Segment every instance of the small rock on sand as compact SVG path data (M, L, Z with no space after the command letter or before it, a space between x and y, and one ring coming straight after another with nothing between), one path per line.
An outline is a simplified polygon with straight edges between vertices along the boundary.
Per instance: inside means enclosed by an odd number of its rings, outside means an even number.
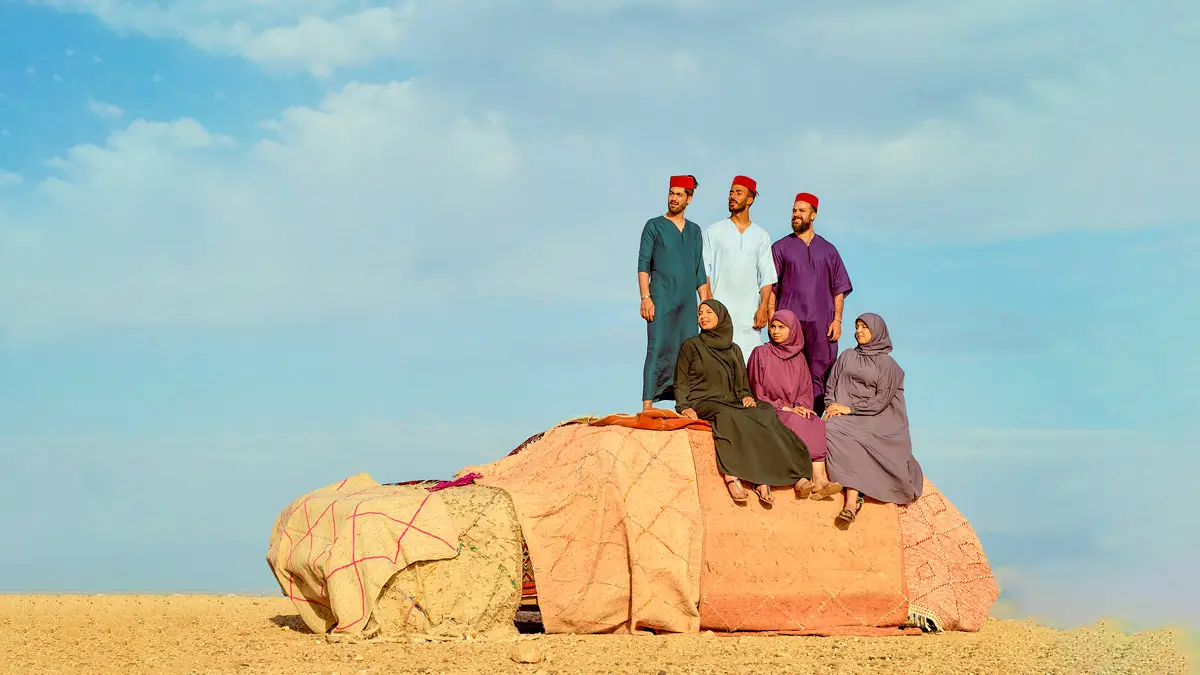
M532 641L518 641L513 647L511 654L511 659L518 663L538 663L542 661L543 657L539 645Z

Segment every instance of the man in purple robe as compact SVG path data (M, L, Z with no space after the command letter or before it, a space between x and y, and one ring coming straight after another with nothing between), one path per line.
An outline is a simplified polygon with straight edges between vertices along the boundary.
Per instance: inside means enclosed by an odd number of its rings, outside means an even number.
M778 280L773 289L771 311L787 309L798 317L804 334L805 354L813 382L814 401L817 415L822 414L826 378L838 355L838 341L840 337L844 298L854 290L839 253L833 245L814 231L813 226L817 213L818 198L808 192L796 195L792 217L792 233L775 242L772 249Z

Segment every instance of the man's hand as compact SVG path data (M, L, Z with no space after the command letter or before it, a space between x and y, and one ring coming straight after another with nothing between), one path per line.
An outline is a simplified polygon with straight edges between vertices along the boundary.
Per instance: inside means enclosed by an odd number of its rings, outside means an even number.
M747 396L742 399L743 406L747 408L750 407L757 407L756 401L753 397Z
M697 413L691 408L686 408L680 413L684 416L691 419L695 420L699 419Z
M823 419L829 419L836 416L843 415L851 415L852 411L848 406L838 403L832 403L826 408Z
M768 324L768 307L764 304L760 304L754 316L753 330L760 330Z
M840 319L834 319L829 325L827 332L827 336L831 342L835 342L839 340L842 332Z
M640 309L641 317L648 322L654 320L655 312L655 306L651 298L646 298L641 301Z

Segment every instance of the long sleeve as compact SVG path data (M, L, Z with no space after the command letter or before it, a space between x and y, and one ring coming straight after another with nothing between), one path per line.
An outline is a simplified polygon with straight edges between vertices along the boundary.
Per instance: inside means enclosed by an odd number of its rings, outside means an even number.
M757 266L758 280L758 288L775 285L778 280L773 252L769 236L764 231L762 234L762 243L759 254Z
M797 384L796 400L788 403L789 406L801 405L806 408L812 409L814 404L813 384L810 372L806 364ZM803 354L794 358L803 359Z
M837 401L837 385L841 371L844 367L845 359L840 356L835 362L830 371L826 384L824 395L824 399L826 407Z
M638 263L638 273L650 273L652 267L652 263L655 239L652 219L645 224L642 232L639 250Z
M681 346L678 354L674 379L674 396L676 403L676 411L681 413L692 405L690 398L690 373L692 360L696 355L695 346L686 340Z
M751 391L751 395L757 399L767 401L777 405L777 402L771 400L767 395L763 380L760 376L762 369L762 347L757 347L752 351L750 356L746 365L748 384Z
M774 267L776 274L776 281L774 285L773 291L778 299L781 293L781 289L779 285L782 278L784 263L782 252L782 248L777 241L771 248Z
M752 395L755 399L767 402L777 408L794 406L794 402L786 400L779 396L779 392L768 385L768 379L766 375L765 359L772 358L765 355L766 346L760 346L752 350L746 367L749 386Z
M708 229L704 230L702 234L702 259L706 280L710 280L713 274L715 253L712 241L712 226L710 225Z
M753 395L748 382L748 375L745 363L745 358L739 346L735 343L732 348L737 357L734 375L734 383L735 394L738 399Z
M701 247L701 255L698 257L696 267L696 279L695 288L698 289L708 281L708 274L706 270L706 260L703 242L702 240Z
M903 371L897 363L888 356L887 362L880 370L879 378L876 384L876 392L867 400L852 406L852 413L856 415L869 416L878 415L890 405L903 383L904 375Z

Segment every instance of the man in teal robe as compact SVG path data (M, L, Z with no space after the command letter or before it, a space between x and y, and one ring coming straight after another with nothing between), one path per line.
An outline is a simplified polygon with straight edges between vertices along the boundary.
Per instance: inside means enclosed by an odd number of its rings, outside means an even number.
M711 297L702 252L702 231L697 224L685 218L686 208L691 202L697 184L693 175L670 177L667 214L647 220L642 232L638 262L638 280L641 293L641 316L647 323L647 349L643 374L642 408L648 411L656 401L673 400L674 392L673 382L679 348L686 339L698 334L697 314L698 302Z

